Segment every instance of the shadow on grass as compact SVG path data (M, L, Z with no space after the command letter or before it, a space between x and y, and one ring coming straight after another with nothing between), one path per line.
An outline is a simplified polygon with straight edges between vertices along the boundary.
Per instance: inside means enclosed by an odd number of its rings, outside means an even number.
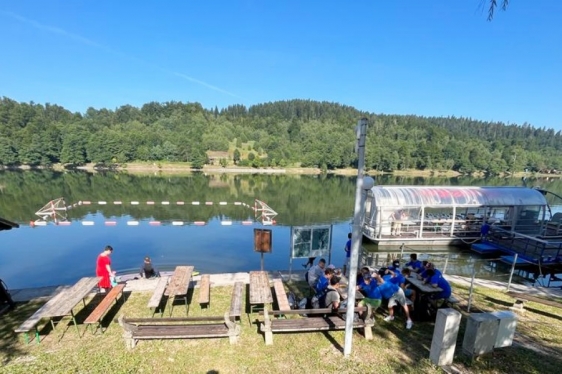
M523 307L525 311L534 313L539 314L546 317L556 319L562 321L562 315L559 315L551 313L547 311L534 308L529 306L529 302L525 302ZM488 296L487 295L484 299L489 302L496 304L501 305L508 307L511 307L514 303L502 300L501 300Z
M24 303L18 303L16 308L6 313L0 317L0 361L4 366L19 357L28 354L22 347L19 341L19 336L14 331L17 327L33 314L41 305L40 303L32 302L28 302ZM30 331L30 343L33 339L33 332Z
M168 296L163 296L158 309L155 315L159 314L163 317L169 317L173 316L173 310L180 305L186 309L186 316L190 315L189 314L190 307L192 303L194 291L194 288L188 288L187 295L177 295L172 299Z

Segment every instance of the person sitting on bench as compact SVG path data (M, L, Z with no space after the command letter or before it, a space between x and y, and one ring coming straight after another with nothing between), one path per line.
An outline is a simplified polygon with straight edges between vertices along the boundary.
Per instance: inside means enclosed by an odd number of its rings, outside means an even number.
M451 287L447 280L439 273L439 274L433 269L429 269L425 271L429 279L424 283L429 283L433 287L438 287L442 289L442 291L437 293L432 293L429 297L433 300L436 307L440 307L451 295Z
M410 261L405 264L405 267L410 268L410 270L414 272L419 273L424 270L424 266L423 266L422 262L417 259L417 255L416 253L412 253L411 255L410 253Z
M322 258L323 259L320 259L318 264L311 267L305 274L305 278L309 284L311 288L315 288L316 284L317 283L319 278L324 274L324 270L326 265L326 260Z
M147 279L151 278L160 277L160 273L153 267L150 257L146 256L144 259L143 267L142 265L140 272L141 277L143 277Z
M326 290L330 284L330 280L333 276L335 271L331 268L325 268L323 276L319 277L315 287L315 291L316 295L322 295Z

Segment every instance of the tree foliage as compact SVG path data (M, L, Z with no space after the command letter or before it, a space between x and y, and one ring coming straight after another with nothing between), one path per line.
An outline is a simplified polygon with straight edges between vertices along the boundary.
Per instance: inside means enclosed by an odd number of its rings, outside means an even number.
M362 112L352 107L335 103L304 100L294 100L265 103L252 106L235 105L219 110L207 110L197 103L166 102L145 104L141 108L125 105L115 110L88 108L85 114L73 113L57 105L17 102L5 97L0 100L0 165L45 165L60 163L79 165L87 163L105 164L138 161L160 161L188 162L200 169L207 161L206 151L224 151L236 163L258 167L297 164L329 170L356 166L355 141L355 124L360 117L369 119L366 153L366 167L381 171L416 169L453 170L463 172L485 171L491 174L528 170L539 171L562 169L562 132L551 129L534 127L527 123L521 125L479 121L462 117L425 117L409 115L387 115ZM250 152L243 158L240 150Z

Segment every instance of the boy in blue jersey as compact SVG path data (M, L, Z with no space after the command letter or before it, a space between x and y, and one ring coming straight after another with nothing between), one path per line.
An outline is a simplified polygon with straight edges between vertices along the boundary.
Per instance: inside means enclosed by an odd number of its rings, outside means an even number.
M360 286L366 283L364 282L365 276L367 276L371 277L371 272L369 268L367 267L363 267L357 275L356 280L356 285L359 286Z
M382 296L378 287L377 281L369 274L363 275L363 283L357 286L357 290L362 292L366 296L358 304L358 306L363 306L370 305L372 308L371 313L372 311L372 316L367 316L363 319L373 318L374 321L374 314L376 310L381 305L382 301Z
M422 262L417 259L417 255L416 253L412 253L411 255L410 253L410 261L405 264L405 267L410 268L410 270L415 272L418 273L422 271L423 267Z
M379 274L375 274L374 277L377 281L379 290L383 298L388 299L388 306L389 314L384 320L388 322L394 320L394 308L397 304L401 305L407 318L406 328L410 330L413 325L413 323L410 317L408 307L406 304L406 299L403 290L396 284L390 281L386 281Z
M405 268L401 271L398 270L394 271L389 268L387 271L391 276L389 279L386 275L383 279L387 280L393 283L398 285L403 291L406 298L412 302L407 302L407 305L411 305L413 311L415 296L415 292L407 287L410 286L406 282L406 277L410 277L410 270L407 268Z
M346 276L346 271L350 264L351 249L352 239L352 233L348 233L348 240L345 245L344 250L346 254L345 262L343 266L343 275Z
M428 282L431 286L436 288L438 287L442 289L442 291L437 293L431 293L430 298L436 301L436 304L441 304L447 299L451 296L451 291L452 293L451 287L447 280L440 274L437 274L434 269L429 269L425 272L428 276Z
M411 272L409 268L403 268L401 272L403 283L401 284L401 288L402 288L406 297L407 298L411 301L410 305L412 310L414 309L416 294L415 290L409 288L409 284L405 282L407 278L411 276Z
M328 268L324 270L324 274L318 278L318 280L314 288L315 288L315 292L317 296L322 295L326 290L334 273L334 271L332 268Z
M399 271L400 265L400 260L396 259L392 262L392 265L388 267L388 269L395 272Z

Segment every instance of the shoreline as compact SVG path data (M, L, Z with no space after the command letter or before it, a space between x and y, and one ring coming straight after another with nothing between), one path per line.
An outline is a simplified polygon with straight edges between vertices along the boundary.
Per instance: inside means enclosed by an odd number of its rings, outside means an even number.
M328 174L344 176L357 176L357 169L349 168L323 171L319 168L301 167L290 167L280 168L276 167L260 168L231 166L225 167L213 165L206 165L200 169L195 169L186 163L129 163L121 165L117 165L113 167L98 167L94 164L89 164L68 168L61 164L56 164L49 166L42 166L32 167L27 165L9 166L0 166L0 170L6 171L25 170L43 170L48 169L56 171L66 171L77 170L94 173L108 171L140 175L145 174L179 175L183 174L188 175L198 171L207 174L273 174L296 175L315 175ZM374 176L387 175L413 177L424 177L429 178L433 177L452 178L464 176L483 179L488 176L482 172L466 174L450 170L446 171L440 170L421 170L409 169L389 172L375 171L366 171L366 175ZM518 172L516 173L502 173L493 177L508 178L562 178L562 174L551 174Z
M20 303L35 300L47 300L52 297L57 293L67 288L71 287L71 285L60 285L56 286L35 287L16 289L9 291L14 302ZM510 289L515 292L519 292L531 295L546 297L562 298L562 290L558 287L537 287L512 283ZM227 273L209 274L211 283L213 287L230 286L237 282L242 282L249 285L249 272L237 272L235 273ZM151 292L155 289L159 278L143 279L145 278L138 278L120 282L126 284L124 292ZM276 270L274 271L267 271L270 279L282 279L284 282L289 281L304 281L304 270L297 270L293 271L285 270ZM483 287L498 290L506 290L507 282L486 280L486 279L475 278L474 286ZM471 279L468 277L444 274L448 281L454 284L470 287ZM201 279L201 275L197 275L192 277L189 288L197 288ZM132 274L124 274L124 276Z

